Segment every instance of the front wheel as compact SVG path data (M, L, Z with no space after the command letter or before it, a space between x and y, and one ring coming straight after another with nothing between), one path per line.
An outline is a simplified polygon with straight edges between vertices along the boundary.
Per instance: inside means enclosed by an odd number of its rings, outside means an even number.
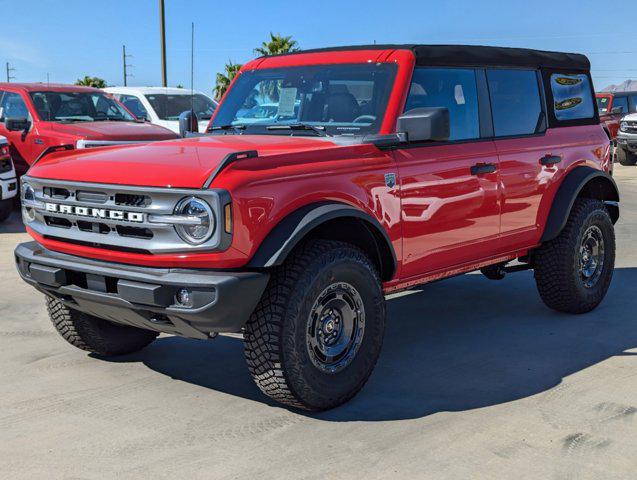
M533 260L537 287L542 299L549 308L568 313L585 313L594 309L605 297L612 278L615 259L615 240L613 223L603 203L594 199L580 198L575 201L566 225L559 236L541 246L536 252Z
M341 242L318 240L306 243L291 255L281 267L273 273L268 287L246 326L244 336L246 358L249 370L259 388L267 395L275 400L290 406L315 411L329 409L344 403L357 394L369 377L377 361L382 345L385 322L385 303L380 281L376 268L365 254L354 246Z
M621 165L628 166L634 166L637 162L637 156L630 151L626 150L619 146L617 146L616 151L616 156L617 160Z

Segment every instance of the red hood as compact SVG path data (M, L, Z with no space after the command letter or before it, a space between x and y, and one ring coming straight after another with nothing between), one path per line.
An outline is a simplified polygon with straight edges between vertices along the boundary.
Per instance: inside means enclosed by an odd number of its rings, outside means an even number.
M64 134L75 136L86 139L97 140L162 140L173 139L177 137L175 133L165 128L148 123L134 122L117 122L101 121L103 122L61 123L47 122L47 129Z
M224 157L230 153L249 150L258 150L260 158L276 155L311 150L328 149L336 147L334 143L323 138L281 136L237 135L220 135L152 143L147 145L114 147L91 151L90 149L56 153L44 158L30 169L28 175L40 178L74 181L143 186L186 188L201 188L205 182Z

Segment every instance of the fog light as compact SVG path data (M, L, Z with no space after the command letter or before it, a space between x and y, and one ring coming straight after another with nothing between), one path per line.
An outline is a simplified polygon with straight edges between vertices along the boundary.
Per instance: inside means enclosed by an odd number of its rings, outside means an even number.
M193 305L193 298L192 293L189 289L185 288L180 288L176 294L176 299L179 305L190 309Z
M23 207L22 209L23 219L23 223L29 223L34 221L35 219L35 211L33 208L27 207Z

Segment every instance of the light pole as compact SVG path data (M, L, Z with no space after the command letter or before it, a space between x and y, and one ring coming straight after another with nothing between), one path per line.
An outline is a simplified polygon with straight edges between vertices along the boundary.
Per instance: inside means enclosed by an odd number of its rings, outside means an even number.
M162 82L162 87L167 87L167 79L166 56L166 51L165 28L165 15L164 0L159 0L160 16L160 33L161 55Z
M132 76L134 76L126 72L128 67L132 67L134 65L127 64L127 58L132 57L132 55L128 54L126 54L126 48L124 44L122 47L123 73L124 86L127 86L127 78Z

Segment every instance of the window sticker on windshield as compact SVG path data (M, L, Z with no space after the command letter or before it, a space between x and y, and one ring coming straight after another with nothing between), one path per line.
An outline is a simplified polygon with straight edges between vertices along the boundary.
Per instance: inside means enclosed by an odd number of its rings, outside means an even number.
M454 91L455 96L455 100L458 105L462 105L466 104L463 90L462 85L459 84L455 86L455 93Z
M278 116L287 117L294 116L294 110L297 93L297 88L293 87L285 88L280 89L278 110L277 112Z

